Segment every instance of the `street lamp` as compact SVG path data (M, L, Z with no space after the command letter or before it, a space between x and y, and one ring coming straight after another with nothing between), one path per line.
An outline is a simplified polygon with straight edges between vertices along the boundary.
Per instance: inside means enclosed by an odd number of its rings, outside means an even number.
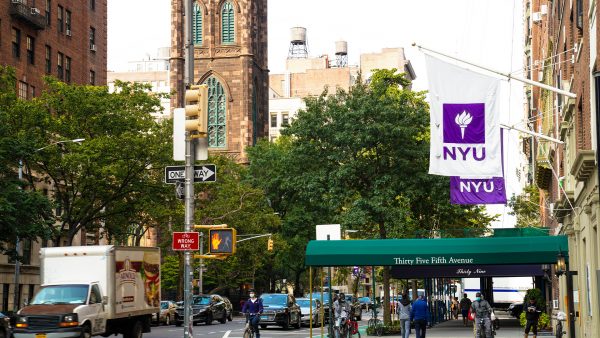
M15 250L16 254L15 261L14 284L14 293L13 304L14 312L18 311L19 306L18 302L20 293L18 288L20 276L20 262L18 256L20 249L20 240L17 234L15 245ZM84 138L75 138L77 139L57 141L37 149L32 152L36 153L51 146L66 143L77 143L79 144L85 140ZM22 159L19 159L18 174L19 181L23 180L23 163Z
M555 274L558 276L560 276L566 273L567 271L566 266L566 262L565 257L560 251L559 254L557 256L557 262L555 266Z

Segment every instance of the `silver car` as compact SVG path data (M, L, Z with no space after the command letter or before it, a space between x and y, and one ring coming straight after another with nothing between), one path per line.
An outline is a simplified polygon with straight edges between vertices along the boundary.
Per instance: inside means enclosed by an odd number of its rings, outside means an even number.
M301 310L301 323L305 325L309 325L310 321L310 298L297 298L296 301ZM319 316L320 308L320 300L312 298L312 311L313 327L320 326Z
M176 309L177 307L174 301L161 301L160 308L159 319L157 319L157 313L153 314L152 321L160 325L162 322L166 325L171 325L175 320Z

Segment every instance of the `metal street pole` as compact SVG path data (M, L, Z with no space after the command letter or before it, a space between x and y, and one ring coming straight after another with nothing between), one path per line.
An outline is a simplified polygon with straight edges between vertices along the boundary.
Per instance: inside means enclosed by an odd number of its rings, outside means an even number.
M185 232L191 232L195 220L194 189L194 185L193 181L194 177L195 147L195 142L190 132L186 132L185 151ZM193 73L194 67L192 35L192 24L193 16L192 12L193 6L193 0L184 0L184 20L185 52L185 72L184 76L186 88L193 84L194 78ZM187 250L184 255L184 338L193 338L193 321L192 317L193 313L191 308L192 300L191 284L193 275L191 267L191 253ZM202 288L202 260L200 260L201 267L199 285L201 292ZM202 255L202 238L200 244L200 252Z
M15 259L14 283L14 285L13 311L16 313L19 309L19 289L18 284L19 286L20 272L20 263L18 255L20 248L20 239L17 234L15 245L16 254ZM21 182L23 177L23 163L22 159L19 159L18 174L19 181Z

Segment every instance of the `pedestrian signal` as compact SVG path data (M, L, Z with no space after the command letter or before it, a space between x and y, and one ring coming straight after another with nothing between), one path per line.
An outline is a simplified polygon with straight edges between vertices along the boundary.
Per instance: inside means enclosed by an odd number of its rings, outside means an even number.
M236 230L232 228L224 228L220 229L209 229L209 254L230 255L235 254L236 246Z

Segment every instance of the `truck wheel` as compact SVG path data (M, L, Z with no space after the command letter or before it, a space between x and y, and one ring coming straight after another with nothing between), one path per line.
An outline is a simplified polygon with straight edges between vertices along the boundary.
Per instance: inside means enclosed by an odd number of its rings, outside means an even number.
M141 321L135 321L133 325L130 329L131 330L127 331L124 335L124 338L142 338L142 326L140 322Z
M84 338L91 338L91 329L89 325L85 323L82 329L81 336L79 337Z

